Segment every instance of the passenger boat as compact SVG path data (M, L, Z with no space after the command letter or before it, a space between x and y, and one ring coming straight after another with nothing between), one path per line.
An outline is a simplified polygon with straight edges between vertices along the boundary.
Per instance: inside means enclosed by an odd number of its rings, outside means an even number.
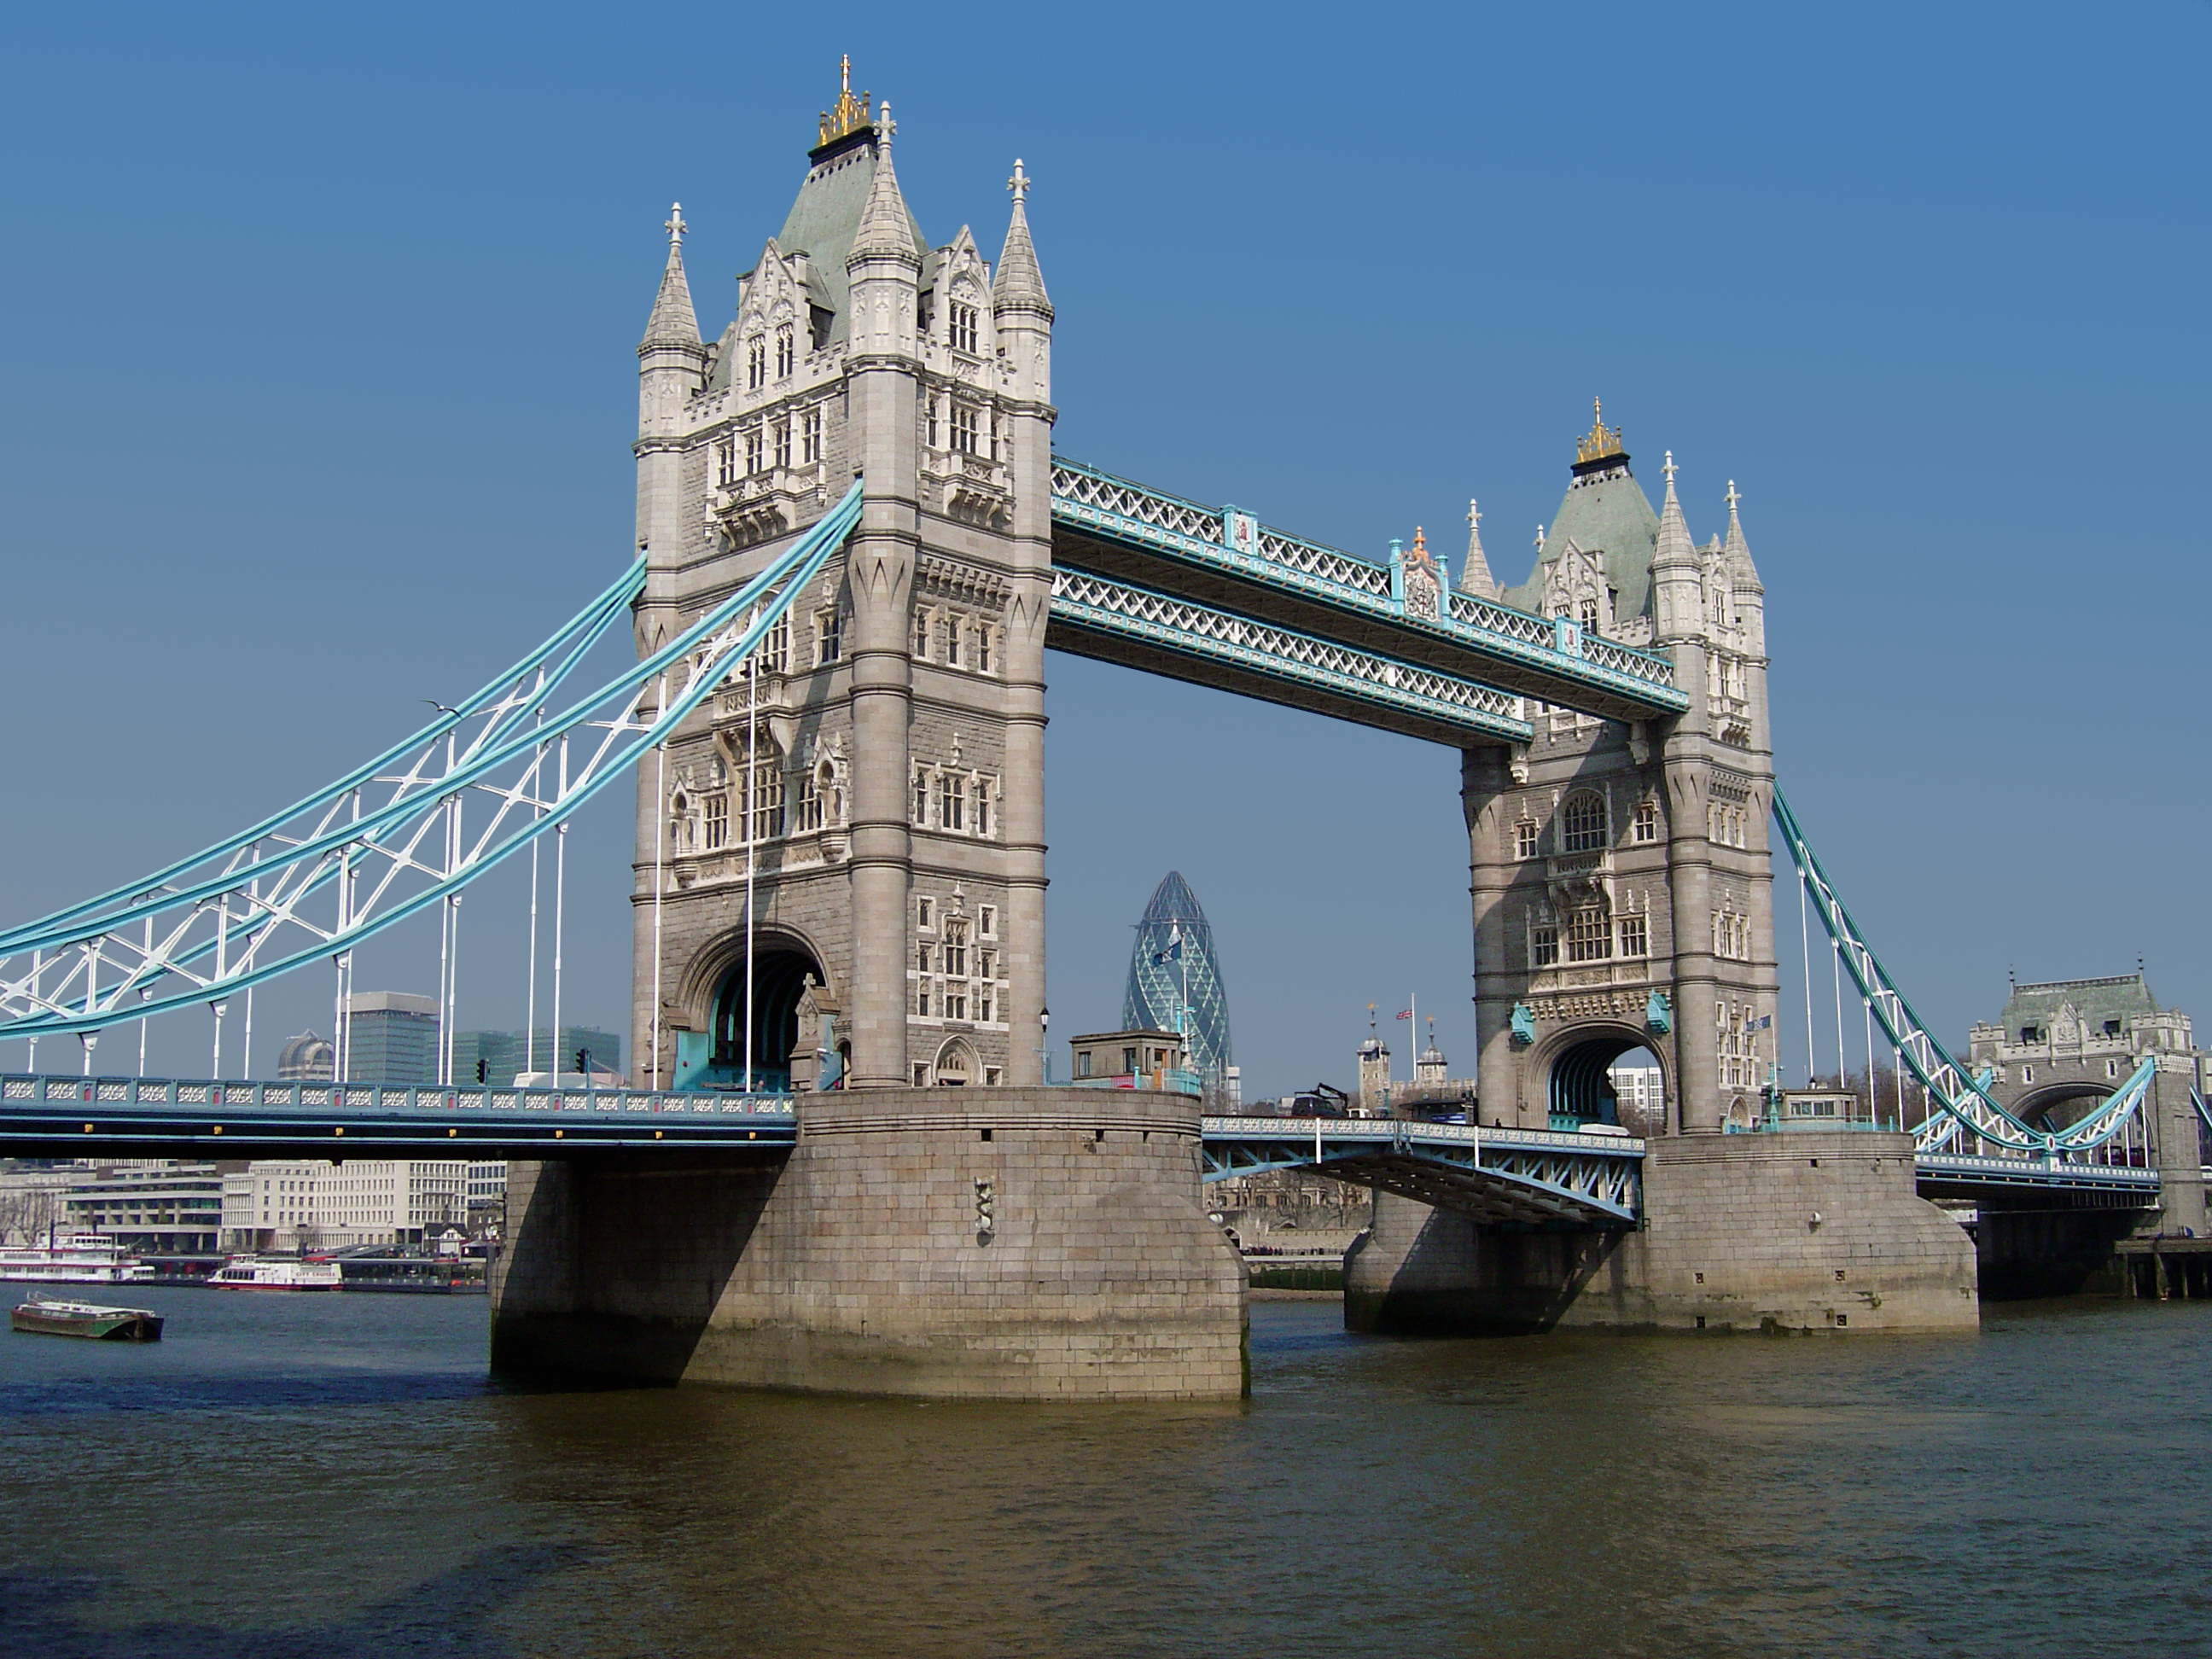
M342 1288L342 1272L335 1261L247 1256L231 1260L205 1281L210 1288L223 1290L270 1291L335 1291Z
M97 1232L79 1232L49 1237L45 1244L0 1249L0 1281L23 1283L112 1284L152 1279L155 1269L125 1254L119 1242Z
M98 1340L148 1342L160 1340L164 1322L162 1316L148 1310L105 1306L33 1296L11 1310L11 1328L16 1332L79 1337Z

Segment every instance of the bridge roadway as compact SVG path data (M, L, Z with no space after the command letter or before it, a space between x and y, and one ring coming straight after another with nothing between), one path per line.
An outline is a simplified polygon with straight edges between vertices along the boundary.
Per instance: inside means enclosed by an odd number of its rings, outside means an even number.
M0 1078L0 1155L31 1157L427 1158L487 1160L554 1157L580 1150L781 1152L797 1141L800 1112L793 1096L512 1087L394 1088L380 1085L13 1075ZM1645 1142L1626 1135L1503 1128L1391 1119L1210 1116L1202 1119L1202 1181L1306 1167L1497 1224L1605 1230L1638 1224ZM2146 1207L2157 1201L2159 1172L2137 1166L1922 1153L1917 1161L1922 1195L2016 1206L2024 1202L2095 1207Z

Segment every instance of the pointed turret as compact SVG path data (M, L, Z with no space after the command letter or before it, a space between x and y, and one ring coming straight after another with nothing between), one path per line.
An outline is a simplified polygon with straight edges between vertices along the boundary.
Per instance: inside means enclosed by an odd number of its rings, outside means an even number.
M681 217L680 203L672 205L672 216L665 227L670 233L669 249L662 278L640 347L641 354L657 346L697 348L702 344L682 258L682 239L688 228Z
M1460 590L1482 599L1495 599L1498 594L1498 586L1489 568L1480 535L1480 514L1477 501L1471 497L1468 519L1471 527L1467 555L1458 582Z
M678 204L664 226L669 235L668 258L645 333L637 349L640 376L637 546L660 557L676 557L684 540L684 516L681 504L682 444L679 438L685 405L702 390L710 353L701 339L682 260L681 244L686 228Z
M1666 489L1651 562L1656 637L1663 641L1698 632L1703 618L1703 589L1700 561L1679 501L1675 483L1676 467L1668 451L1663 468Z
M1750 648L1755 653L1764 653L1763 589L1737 514L1741 496L1730 479L1728 495L1729 519L1722 552L1734 597L1734 609Z
M869 188L845 262L851 308L848 337L854 350L865 356L910 358L918 351L917 311L922 257L896 175L891 152L895 128L887 99L878 107L873 125L874 161Z
M1017 306L1040 310L1048 319L1053 310L1041 274L1026 221L1025 198L1030 183L1020 158L1016 159L1008 186L1013 198L1010 222L993 286L994 307L1002 312Z
M1741 498L1732 479L1729 482L1727 498L1729 520L1723 552L1734 566L1754 571L1739 518L1738 507Z
M885 259L901 262L919 270L921 258L912 234L910 216L897 183L891 153L895 128L887 99L878 107L875 120L876 158L869 191L846 263L848 273L857 276L858 266L869 260Z
M1014 371L1013 390L1025 401L1040 406L1050 403L1051 335L1054 312L1045 289L1026 220L1025 198L1032 182L1018 157L1006 185L1013 198L1009 227L993 284L993 309L995 325L1006 358ZM1048 465L1048 428L1040 428L1044 446L1040 464Z
M1697 561L1695 545L1679 501L1675 483L1678 470L1668 450L1662 469L1666 482L1664 497L1655 547L1653 566L1656 572L1662 563L1685 562L1693 566Z

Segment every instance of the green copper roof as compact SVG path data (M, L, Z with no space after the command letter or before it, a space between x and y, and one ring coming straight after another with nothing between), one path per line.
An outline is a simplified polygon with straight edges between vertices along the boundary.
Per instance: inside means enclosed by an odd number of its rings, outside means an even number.
M2019 1041L2021 1028L2032 1026L2047 1033L2063 1005L2071 1003L2088 1034L2100 1034L2107 1021L2117 1020L2123 1033L2133 1018L2160 1012L2142 974L2072 981L2014 985L1998 1021L2008 1041Z
M866 128L832 149L809 170L775 242L785 256L805 252L836 317L830 337L834 340L845 337L848 320L848 278L845 265L875 175L876 149ZM928 264L931 251L909 208L908 216L917 254Z
M1527 581L1504 592L1504 604L1540 613L1542 607L1545 568L1563 555L1569 539L1587 553L1598 554L1614 593L1615 617L1623 619L1647 614L1650 602L1650 569L1659 529L1658 517L1628 469L1625 455L1620 465L1590 477L1576 479L1570 486L1547 535L1545 554Z

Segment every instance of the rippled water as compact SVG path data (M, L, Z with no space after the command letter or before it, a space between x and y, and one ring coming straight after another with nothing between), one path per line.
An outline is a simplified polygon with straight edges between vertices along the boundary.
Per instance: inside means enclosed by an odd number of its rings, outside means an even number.
M2208 1651L2208 1304L2085 1303L1993 1310L1979 1338L1601 1338L1424 1343L1345 1336L1334 1303L1255 1304L1253 1399L1245 1407L954 1407L674 1389L524 1395L485 1382L482 1299L227 1296L159 1290L133 1296L171 1315L167 1340L147 1349L24 1336L0 1337L0 1654L28 1656L735 1655L1205 1655L2178 1654Z

